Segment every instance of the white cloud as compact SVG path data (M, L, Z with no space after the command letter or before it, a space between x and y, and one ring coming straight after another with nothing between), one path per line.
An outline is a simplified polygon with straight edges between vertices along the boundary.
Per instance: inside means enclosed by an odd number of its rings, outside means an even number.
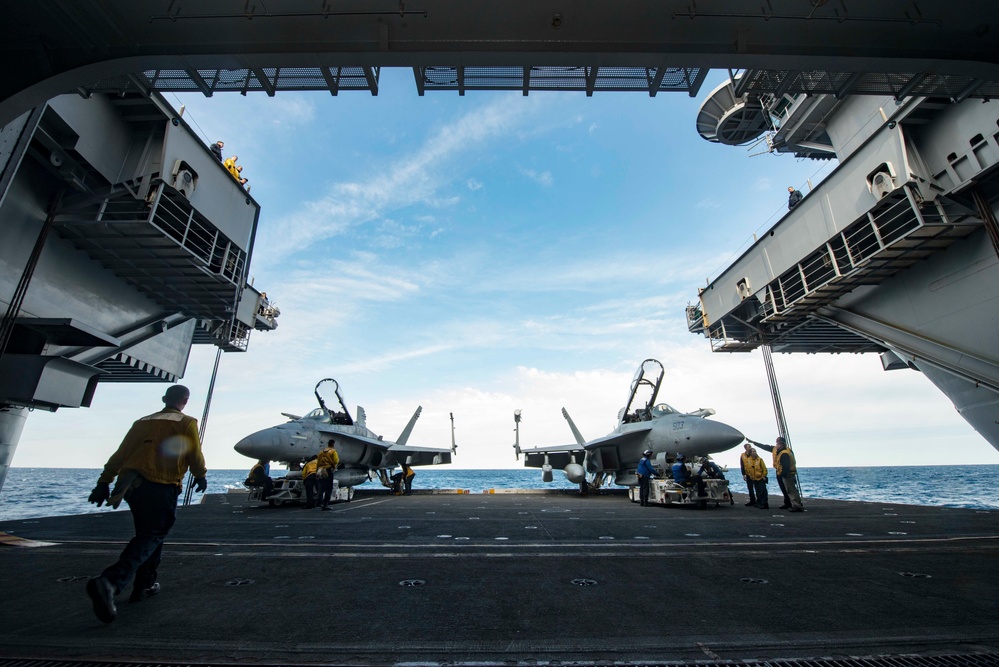
M304 96L282 96L275 97L271 109L272 115L270 121L274 124L289 127L295 127L307 124L314 120L316 116L316 110L313 98Z
M541 185L547 187L553 186L553 178L550 171L539 172L533 169L520 168L520 173L528 178Z
M451 207L460 200L454 196L440 196L437 191L454 178L452 164L460 156L475 150L484 143L498 136L509 134L531 107L523 104L510 103L510 98L498 98L495 102L475 109L440 127L427 137L419 149L386 165L381 165L366 179L331 184L325 197L302 203L299 209L284 216L264 229L259 260L270 263L281 260L288 255L305 250L320 241L343 233L350 228L372 222L392 211L420 202L433 207Z
M378 248L387 249L402 247L419 234L422 228L420 225L404 225L392 220L384 220L378 227L371 239L372 245Z
M475 179L470 179L465 183L469 190L474 191L480 190L483 186L483 183Z

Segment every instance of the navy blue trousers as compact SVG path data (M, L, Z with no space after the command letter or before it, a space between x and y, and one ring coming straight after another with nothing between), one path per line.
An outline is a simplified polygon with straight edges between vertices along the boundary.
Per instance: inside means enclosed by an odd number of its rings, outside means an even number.
M648 505L650 493L651 480L650 476L640 475L638 476L639 482L640 505Z
M332 499L333 493L333 485L334 479L333 470L329 468L329 472L328 476L319 480L319 487L321 491L321 503L323 507L328 507Z
M767 482L762 479L760 480L750 480L750 484L755 485L756 505L759 507L768 506L768 491Z
M133 517L135 535L124 548L117 562L105 569L102 574L120 593L135 576L135 587L142 589L150 587L156 580L158 567L161 561L163 543L176 518L177 499L181 489L176 485L156 483L143 479L141 484L132 490L126 499Z

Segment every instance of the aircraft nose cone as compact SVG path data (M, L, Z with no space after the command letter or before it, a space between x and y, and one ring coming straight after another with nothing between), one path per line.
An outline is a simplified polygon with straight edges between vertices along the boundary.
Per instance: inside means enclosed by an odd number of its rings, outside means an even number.
M257 432L245 437L238 441L234 447L235 451L250 458L260 458L267 455L268 451L279 447L284 439L279 431L273 428L269 428Z
M724 423L706 420L703 423L702 433L706 441L711 443L712 448L716 451L723 451L739 445L745 440L745 436L738 430Z

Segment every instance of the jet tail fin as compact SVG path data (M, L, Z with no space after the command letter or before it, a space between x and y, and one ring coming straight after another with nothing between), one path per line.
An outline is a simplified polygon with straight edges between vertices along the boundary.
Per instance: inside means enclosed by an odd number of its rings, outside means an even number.
M418 407L409 421L396 441L397 444L401 445L405 445L409 438L417 420L422 412L422 406L418 406Z
M585 445L586 443L585 439L581 434L567 411L563 406L562 413L564 417L567 421L576 441L580 445Z

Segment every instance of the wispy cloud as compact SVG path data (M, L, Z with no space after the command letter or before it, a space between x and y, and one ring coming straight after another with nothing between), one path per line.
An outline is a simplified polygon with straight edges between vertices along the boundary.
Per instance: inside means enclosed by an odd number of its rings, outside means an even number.
M272 124L288 127L304 125L315 119L316 113L315 105L311 98L300 96L282 96L275 98L274 107L268 117Z
M546 170L546 171L539 172L533 169L521 168L519 170L522 175L539 184L546 187L551 187L553 184L553 178L551 172Z
M325 196L302 204L299 209L285 216L270 227L274 230L262 245L261 260L267 262L278 261L293 253L305 250L318 242L341 234L353 227L374 221L393 211L418 203L434 207L452 206L460 200L454 195L443 195L438 191L455 178L454 162L465 154L480 149L483 144L497 137L508 135L533 106L511 102L509 98L502 98L493 103L477 108L439 128L425 139L418 150L402 156L390 164L378 166L368 179L331 184Z
M393 220L384 220L378 227L377 231L371 239L373 245L378 248L387 249L402 247L411 239L419 234L423 225L407 225L401 224Z

